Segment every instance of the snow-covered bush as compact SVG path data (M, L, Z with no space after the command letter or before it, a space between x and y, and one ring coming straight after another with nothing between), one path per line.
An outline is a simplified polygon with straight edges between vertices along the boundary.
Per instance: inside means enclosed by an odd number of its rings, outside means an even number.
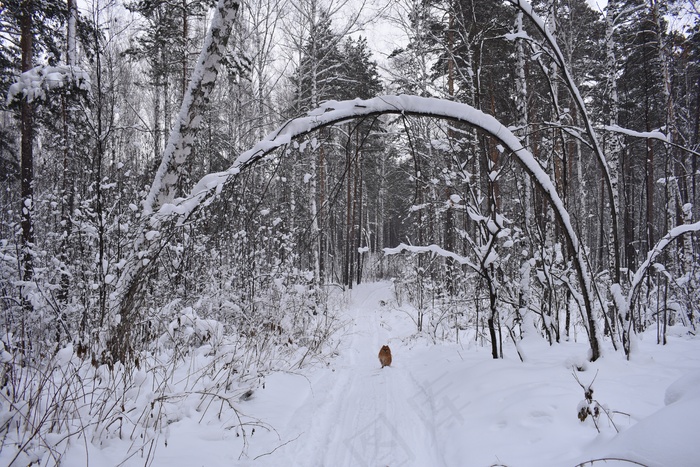
M52 356L36 363L29 363L4 349L0 351L0 462L10 465L58 465L67 448L78 443L87 443L103 448L118 440L129 441L130 448L121 454L122 460L141 455L147 464L158 446L168 445L169 425L190 417L212 424L220 424L222 429L234 429L245 437L249 426L267 428L262 422L245 417L240 411L240 406L263 380L257 372L244 371L241 364L242 358L238 346L222 344L216 353L207 345L196 348L185 358L176 358L174 349L163 350L155 354L143 355L138 368L128 368L121 364L95 366L88 360L79 358L72 345L61 349ZM211 322L197 321L191 313L183 315L193 325L193 333L210 338Z

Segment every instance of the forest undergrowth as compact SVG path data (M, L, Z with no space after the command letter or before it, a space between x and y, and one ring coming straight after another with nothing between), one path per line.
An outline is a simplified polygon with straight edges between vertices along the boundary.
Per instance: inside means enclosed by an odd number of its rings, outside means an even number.
M256 429L274 430L263 421L247 416L240 405L265 385L265 376L273 371L293 371L325 361L333 351L340 323L335 315L339 302L336 296L328 298L323 313L286 313L268 308L266 319L248 320L241 326L233 326L218 320L200 317L193 306L179 310L175 302L161 310L161 317L170 316L153 333L158 337L131 363L101 364L73 346L36 349L32 354L12 354L3 345L0 363L0 450L9 465L59 465L67 448L81 444L105 447L113 440L129 440L128 452L120 454L121 463L136 455L147 466L158 447L168 443L168 426L186 417L219 424L223 430L232 430L245 441ZM278 322L268 320L277 311ZM202 300L196 305L203 306L207 302Z

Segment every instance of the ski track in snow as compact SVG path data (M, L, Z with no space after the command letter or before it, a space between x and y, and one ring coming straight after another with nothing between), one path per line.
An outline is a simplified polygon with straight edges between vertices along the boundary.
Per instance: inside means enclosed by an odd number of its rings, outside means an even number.
M303 435L310 443L299 440L300 451L291 456L297 459L309 459L309 465L345 466L406 465L430 465L440 458L435 437L435 431L421 404L425 391L402 359L401 344L396 338L395 331L382 318L383 313L389 313L389 307L380 305L381 300L389 302L386 285L371 284L366 286L359 285L353 293L348 312L349 337L343 344L340 355L334 363L334 370L325 375L292 419L297 419L301 414L311 412L311 432ZM381 368L377 355L383 344L389 344L393 354L393 366ZM406 315L407 333L415 326Z

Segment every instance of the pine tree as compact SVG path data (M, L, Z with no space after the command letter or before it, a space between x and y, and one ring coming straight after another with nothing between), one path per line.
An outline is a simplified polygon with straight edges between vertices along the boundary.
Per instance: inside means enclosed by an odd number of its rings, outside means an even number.
M27 79L34 69L36 56L43 53L51 66L60 59L60 34L57 30L65 20L67 12L66 5L62 2L55 0L40 4L32 0L24 0L17 2L11 2L0 10L0 26L8 31L10 35L15 35L14 41L3 41L0 50L0 66L3 72L0 81L0 89L6 97L10 85L21 72ZM35 165L34 142L36 130L35 112L38 101L29 89L23 89L10 100L14 103L19 102L20 149L19 168L19 206L21 234L20 244L21 258L20 280L28 284L34 279L35 233L35 224L34 213L36 201L34 191L34 175ZM24 314L33 313L33 306L27 290L21 291ZM24 340L27 330L23 327L21 336ZM32 87L25 83L20 86ZM5 103L3 99L2 107L4 111ZM18 61L20 66L16 67Z

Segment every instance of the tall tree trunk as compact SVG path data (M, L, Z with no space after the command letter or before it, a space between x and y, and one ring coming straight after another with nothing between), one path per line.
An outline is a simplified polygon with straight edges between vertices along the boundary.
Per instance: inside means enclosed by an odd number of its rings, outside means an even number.
M606 70L606 92L609 105L607 118L609 126L617 126L619 122L619 100L617 80L618 68L615 50L614 30L615 26L615 17L618 13L618 4L617 0L609 0L607 7L606 18L605 44L606 50L605 68ZM606 150L606 154L610 171L610 176L614 206L620 206L619 196L620 192L619 183L621 172L620 168L621 166L620 161L623 139L620 133L612 132L609 137L609 144ZM614 268L616 266L612 260L608 267Z
M68 247L72 230L72 223L71 218L74 202L74 177L72 159L72 144L70 130L70 113L68 107L67 97L62 94L63 152L62 194L61 213L61 224L64 229L61 242L62 246L59 256L62 266L60 281L60 287L56 295L58 300L64 304L68 301L70 283L70 274L67 269L68 257ZM76 31L77 11L76 0L68 0L68 23L66 33L66 62L73 68L76 64Z
M447 206L445 213L443 233L444 239L444 247L447 251L456 252L455 235L455 220L454 211L452 207L451 197L454 191L451 185L446 185L444 189L444 200ZM449 16L448 41L448 95L450 100L454 100L455 86L454 33L455 23L454 10L450 8ZM446 289L449 295L454 295L456 292L456 266L453 258L449 257L445 259L447 272L446 279ZM454 131L450 125L447 130L447 137L451 141L455 138ZM457 158L452 156L453 160Z
M67 40L66 57L67 55L67 64L71 66L76 66L76 43L77 39L76 32L76 27L78 15L77 8L77 0L67 0L68 15L67 34L66 36Z
M22 281L27 282L33 279L33 247L34 241L33 218L33 177L34 173L33 158L34 108L26 95L21 102L20 116L21 128L21 158L20 171L21 227ZM33 16L35 5L33 0L24 0L22 4L20 22L21 72L27 72L33 68ZM33 306L30 299L23 293L22 300L25 313L33 313ZM27 336L23 335L22 340Z
M362 260L363 256L359 251L362 243L363 231L363 218L364 214L363 205L363 183L362 160L362 155L358 152L356 173L355 174L355 198L356 212L357 212L355 225L357 226L354 253L356 256L356 283L360 285L362 276Z
M525 63L525 54L523 40L519 39L515 42L516 50L516 94L515 98L516 110L516 122L520 132L518 135L521 139L524 147L530 149L528 125L527 85ZM521 276L518 313L521 321L527 312L530 299L530 273L531 267L529 262L533 251L529 251L520 268ZM531 228L532 218L532 185L529 175L522 178L523 203L521 203L525 228ZM523 16L522 11L518 11L515 22L515 31L517 35L524 31L522 22ZM528 249L532 247L528 242Z
M618 68L615 51L614 31L615 25L615 18L618 12L618 8L616 0L610 0L607 6L605 20L605 53L606 84L605 93L609 104L607 118L608 124L612 127L618 126L619 110L619 101L617 85L617 78ZM620 206L620 189L619 185L620 173L620 157L622 149L622 135L613 131L608 137L606 151L606 155L609 167L612 202L614 206ZM607 313L610 318L605 320L606 326L605 331L610 334L613 344L615 343L615 331L618 320L625 319L618 315L618 311L614 301L609 296ZM608 255L607 262L600 262L600 267L606 267L613 271L616 283L619 283L619 271L616 272L615 255ZM609 231L609 238L614 238L621 233ZM615 229L616 225L611 222L609 229ZM624 257L624 251L618 253Z
M326 193L326 164L325 151L322 144L318 150L318 184L319 208L316 215L318 224L318 260L319 280L318 284L321 285L325 282L326 270L327 247L328 241L326 223L327 204Z
M350 148L346 152L346 165L345 169L346 191L345 233L344 252L343 284L351 288L352 286L352 280L351 265L353 261L352 256L352 244L353 240L352 227L352 208L353 204L352 185L352 176L353 170L352 158Z
M379 264L379 278L384 279L384 268L385 262L383 252L385 245L385 227L387 224L385 201L387 191L386 186L386 163L387 155L381 153L380 157L379 172L379 178L378 203L376 219L376 238L375 251L380 255Z

